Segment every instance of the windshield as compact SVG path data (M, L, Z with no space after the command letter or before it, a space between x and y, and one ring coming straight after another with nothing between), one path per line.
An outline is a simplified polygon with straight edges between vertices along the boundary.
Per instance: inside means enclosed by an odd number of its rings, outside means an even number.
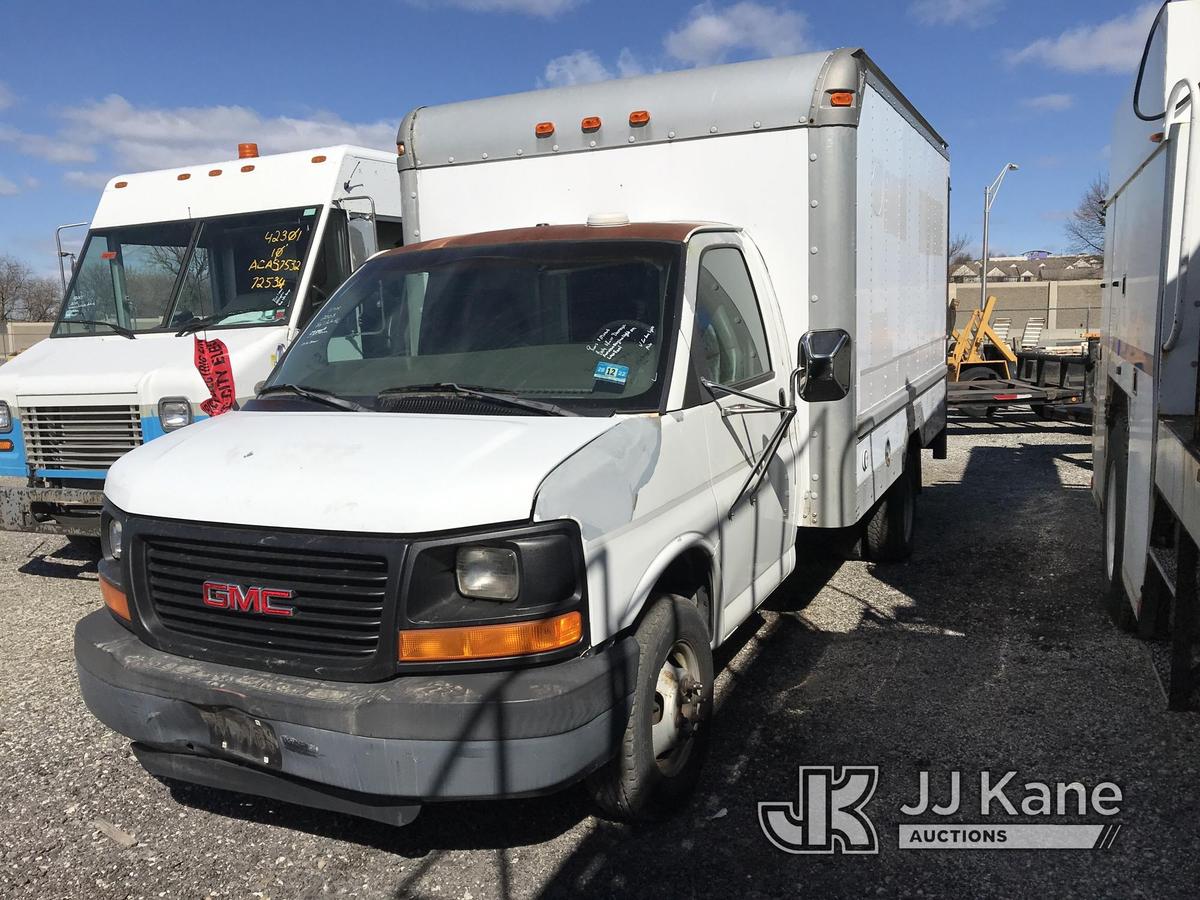
M352 398L372 409L394 408L381 393L449 383L545 401L577 411L657 410L664 395L670 343L666 336L672 334L682 245L667 242L594 240L581 242L549 242L395 253L369 262L336 293L301 335L268 381L271 385L293 384Z
M320 209L308 208L94 230L89 232L53 337L112 332L103 323L139 333L177 329L197 319L206 319L212 328L286 323Z

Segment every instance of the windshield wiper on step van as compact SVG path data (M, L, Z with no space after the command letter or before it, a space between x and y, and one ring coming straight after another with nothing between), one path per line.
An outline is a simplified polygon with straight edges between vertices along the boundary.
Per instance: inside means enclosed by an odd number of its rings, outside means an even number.
M478 400L530 410L544 415L577 416L578 413L553 403L526 399L509 392L469 385L461 385L451 382L394 387L383 390L377 395L380 399L392 396L411 395L432 395L450 393L471 397Z
M342 410L356 412L367 412L368 408L352 400L324 390L287 383L280 383L267 386L258 391L256 396L260 397L280 393L289 393L311 401Z

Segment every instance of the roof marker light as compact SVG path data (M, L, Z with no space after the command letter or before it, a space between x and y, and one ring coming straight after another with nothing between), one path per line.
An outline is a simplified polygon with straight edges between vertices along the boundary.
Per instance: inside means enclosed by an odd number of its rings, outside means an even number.
M177 181L184 181L190 179L191 175L188 173L182 173L177 176Z
M406 147L405 143L401 142L396 142L396 151L398 156L404 156L406 153Z
M114 184L114 189L122 189L128 186L128 181L119 181Z
M650 113L646 110L637 110L630 113L629 118L629 125L632 127L639 127L648 124L651 118Z
M535 135L540 138L552 136L555 131L554 123L549 121L545 122L539 122L535 127Z
M322 163L326 161L327 157L324 155L316 155L311 158L311 163Z
M255 158L259 156L258 145L254 142L238 143L238 159Z
M581 119L581 128L584 133L593 133L599 130L602 124L600 116L589 116Z
M854 91L832 91L829 96L831 106L836 107L852 107L854 100Z
M208 172L208 177L214 177L219 176L223 173L221 169L213 169Z
M251 172L255 170L255 166L251 164L241 166L240 171L244 173Z

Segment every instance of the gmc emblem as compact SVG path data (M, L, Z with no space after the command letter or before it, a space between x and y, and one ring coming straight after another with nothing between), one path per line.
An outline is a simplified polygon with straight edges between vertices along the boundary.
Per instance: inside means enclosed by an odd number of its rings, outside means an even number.
M276 602L282 600L291 600L294 596L294 591L255 587L244 588L234 584L207 581L202 585L202 599L204 604L209 607L237 612L250 612L267 615L290 617L295 614L295 608Z

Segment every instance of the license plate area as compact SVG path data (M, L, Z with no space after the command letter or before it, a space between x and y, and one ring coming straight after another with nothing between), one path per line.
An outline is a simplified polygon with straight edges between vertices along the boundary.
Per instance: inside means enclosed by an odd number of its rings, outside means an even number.
M270 724L236 709L225 707L199 707L199 713L208 730L209 746L214 755L273 769L281 769L281 755L279 741L274 729Z

